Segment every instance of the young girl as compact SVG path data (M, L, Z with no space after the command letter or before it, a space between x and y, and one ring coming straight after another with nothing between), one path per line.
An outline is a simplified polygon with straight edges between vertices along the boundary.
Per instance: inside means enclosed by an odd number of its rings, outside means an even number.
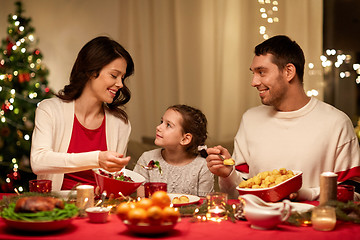
M145 152L140 157L134 171L139 173L144 176L147 182L163 182L167 183L167 193L177 193L204 196L208 193L213 191L214 183L214 176L208 169L205 158L201 157L198 151L198 146L204 145L207 135L207 120L204 114L199 110L186 105L175 105L168 108L162 118L160 125L157 126L155 144L161 148ZM162 171L157 168L148 171L140 166L147 166L151 160L158 161Z

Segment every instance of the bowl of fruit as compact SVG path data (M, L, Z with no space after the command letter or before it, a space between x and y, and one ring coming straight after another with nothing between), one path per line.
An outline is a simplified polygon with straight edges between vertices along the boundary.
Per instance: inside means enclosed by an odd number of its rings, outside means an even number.
M251 178L245 181L240 182L239 186L235 187L238 191L240 196L246 194L251 194L255 195L259 197L263 200L267 202L277 202L287 197L292 193L297 192L302 186L302 172L294 170L286 170L285 168L281 168L270 171L266 171L262 172Z
M172 230L180 219L180 214L177 208L170 206L171 200L167 193L163 191L157 191L149 198L143 198L137 201L133 202L123 202L119 204L116 208L116 214L122 221L126 226L128 230L136 234L146 235L159 234L163 234L168 232Z
M133 171L127 169L123 169L118 172L109 172L100 168L96 168L98 169L93 169L95 177L96 182L99 187L101 192L105 191L109 194L113 193L115 198L116 198L122 195L127 196L135 192L138 187L144 182L145 182L145 178L141 175Z

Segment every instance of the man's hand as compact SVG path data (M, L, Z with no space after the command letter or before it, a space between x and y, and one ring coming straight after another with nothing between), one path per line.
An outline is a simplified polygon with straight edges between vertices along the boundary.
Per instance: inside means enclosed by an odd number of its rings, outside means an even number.
M207 151L208 155L206 159L208 168L209 168L210 172L211 172L216 175L224 178L229 176L233 169L233 166L226 166L223 161L220 157L219 155L221 154L225 160L231 158L231 156L227 149L219 145L220 146L217 146L212 148L208 148Z

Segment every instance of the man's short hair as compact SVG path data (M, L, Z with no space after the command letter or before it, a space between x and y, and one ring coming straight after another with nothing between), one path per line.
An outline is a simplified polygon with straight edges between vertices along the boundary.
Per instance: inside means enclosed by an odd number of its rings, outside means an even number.
M269 53L273 55L272 62L277 65L280 70L283 70L288 63L292 63L296 68L296 72L301 82L303 82L305 59L304 54L300 46L296 42L291 40L289 37L282 35L278 35L268 39L256 46L254 51L257 56L264 55Z

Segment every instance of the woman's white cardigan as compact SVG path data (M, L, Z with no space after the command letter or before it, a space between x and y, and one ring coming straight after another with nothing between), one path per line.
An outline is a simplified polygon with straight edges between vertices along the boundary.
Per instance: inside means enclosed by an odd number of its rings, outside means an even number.
M30 159L32 171L36 174L38 179L48 179L52 180L52 190L56 191L60 190L63 182L64 173L76 172L95 168L99 168L98 159L99 151L95 151L80 153L67 153L72 133L74 118L74 114L75 108L74 101L66 102L56 97L54 98L43 100L36 109L35 118L35 126L32 137L32 141ZM106 136L107 150L116 152L126 154L127 146L131 130L130 122L126 124L124 121L110 113L109 111L105 111L106 119L105 128L106 126Z

